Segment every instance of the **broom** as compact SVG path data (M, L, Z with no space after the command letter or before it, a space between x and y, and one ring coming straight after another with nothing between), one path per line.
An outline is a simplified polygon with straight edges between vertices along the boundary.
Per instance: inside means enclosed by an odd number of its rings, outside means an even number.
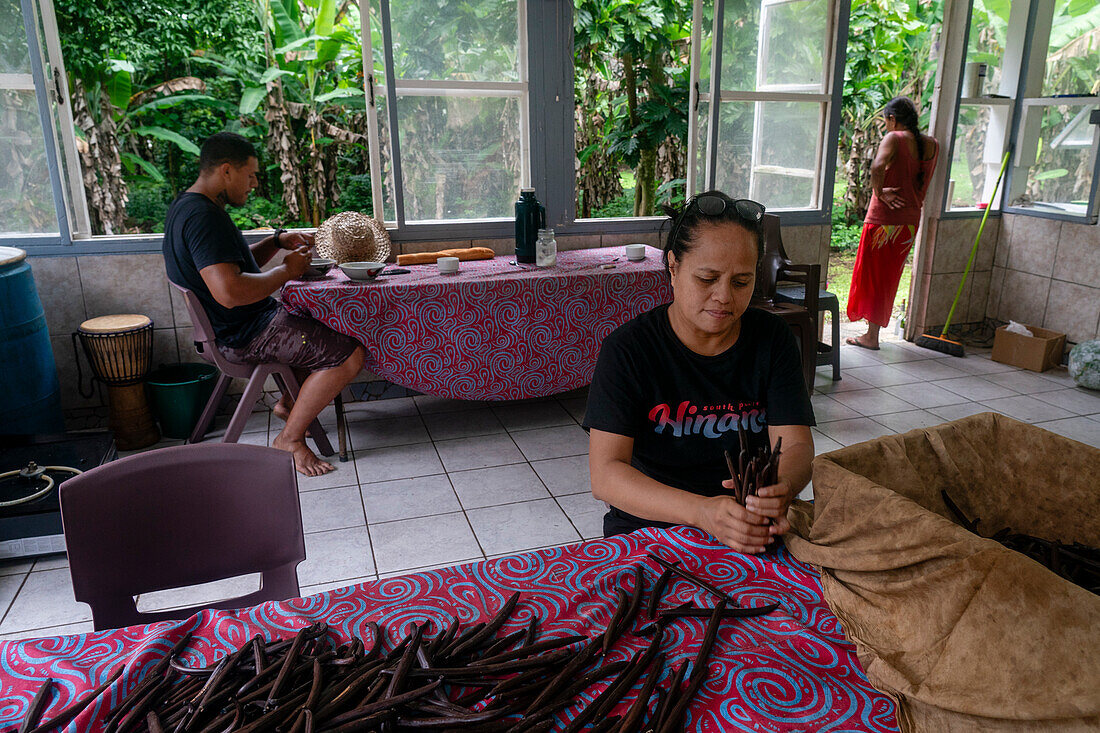
M946 338L947 332L969 273L974 262L984 227L994 200L1007 167L1010 153L1006 151L998 177L985 209L969 258L945 323L939 336L927 333L919 336L914 343L918 346L949 355L960 357L965 355L962 343Z

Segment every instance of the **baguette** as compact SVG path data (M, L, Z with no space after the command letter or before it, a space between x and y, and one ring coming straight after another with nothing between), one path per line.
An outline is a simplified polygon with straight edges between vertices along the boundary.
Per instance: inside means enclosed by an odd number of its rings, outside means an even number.
M456 257L462 261L492 259L495 255L492 249L485 247L472 247L474 248L451 249L434 252L414 253L397 255L397 265L412 265L433 264L441 257Z

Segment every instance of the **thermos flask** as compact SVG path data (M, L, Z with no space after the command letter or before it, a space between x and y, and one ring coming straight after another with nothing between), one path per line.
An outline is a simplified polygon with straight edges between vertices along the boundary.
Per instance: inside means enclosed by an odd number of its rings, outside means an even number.
M516 262L521 263L536 263L536 243L538 236L538 229L546 229L546 215L544 206L539 203L535 195L535 188L523 188L515 205L516 237L515 250Z

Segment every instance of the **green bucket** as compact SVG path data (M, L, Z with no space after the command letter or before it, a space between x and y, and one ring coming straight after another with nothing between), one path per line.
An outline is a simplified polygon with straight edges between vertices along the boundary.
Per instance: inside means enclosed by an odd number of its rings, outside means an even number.
M163 365L148 375L146 382L153 410L160 424L163 436L171 438L188 438L212 393L219 371L214 365L197 363L181 363L170 365Z

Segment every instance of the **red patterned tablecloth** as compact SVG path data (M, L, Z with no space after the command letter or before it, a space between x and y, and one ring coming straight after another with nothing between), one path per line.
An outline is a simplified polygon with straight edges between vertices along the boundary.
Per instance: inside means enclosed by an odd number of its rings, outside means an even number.
M363 283L352 282L336 268L325 279L287 283L281 297L292 311L306 313L363 343L368 353L367 368L387 380L426 394L466 400L510 400L559 394L590 383L602 339L615 328L643 312L671 300L671 288L663 272L660 250L647 247L644 261L627 262L620 247L559 252L557 267L540 269L530 265L513 265L508 257L462 263L458 275L439 275L434 265L409 266L409 274L385 275ZM602 269L600 264L614 264L614 269Z
M267 639L288 638L299 628L323 619L342 644L357 635L369 646L373 640L366 622L373 620L390 630L387 650L416 623L432 621L432 634L456 615L467 625L488 618L517 590L522 598L509 624L498 635L523 628L532 615L538 616L542 635L599 634L606 626L614 609L616 587L631 585L632 566L642 565L648 595L662 569L645 555L651 551L683 562L684 568L708 577L746 608L778 600L782 607L766 616L723 621L710 659L708 679L693 702L685 730L701 733L740 731L898 731L894 702L870 686L838 621L824 601L817 573L781 548L767 556L746 556L729 550L698 530L681 527L670 530L653 530L373 582L283 602L272 602L235 612L205 611L181 622L168 621L120 630L24 641L0 641L0 731L20 722L36 690L48 675L61 687L44 712L43 721L106 680L120 664L125 673L68 727L69 731L100 731L106 714L188 630L194 634L181 660L190 666L210 665L258 633ZM707 619L682 619L668 627L662 649L668 656L663 678L683 659L695 660ZM611 660L627 659L650 640L635 634L646 622L644 610L608 654ZM690 600L708 608L715 600L688 583L674 578L666 591L664 607ZM603 688L599 684L560 717L570 719ZM641 687L641 680L614 712L621 714Z

